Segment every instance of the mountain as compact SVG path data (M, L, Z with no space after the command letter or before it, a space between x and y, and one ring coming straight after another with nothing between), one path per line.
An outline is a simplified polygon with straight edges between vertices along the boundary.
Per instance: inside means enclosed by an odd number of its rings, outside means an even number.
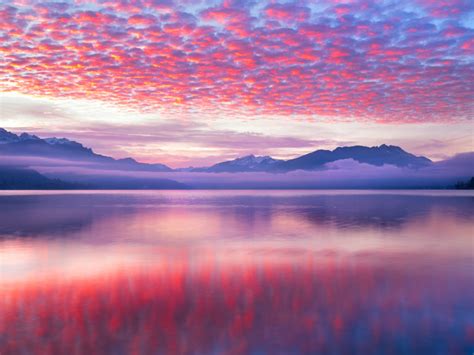
M24 133L17 135L0 127L0 155L19 156L24 156L59 159L79 161L90 163L94 163L93 167L110 170L124 170L145 171L162 172L172 170L164 164L148 164L138 162L131 158L117 159L95 153L92 149L88 148L77 142L64 138L48 138L42 139L34 135Z
M258 156L250 155L228 161L221 162L208 167L186 169L186 171L201 172L212 172L216 173L227 172L287 172L297 170L310 170L323 169L325 164L341 160L351 159L358 162L376 166L389 165L400 167L419 168L428 166L432 164L431 160L425 157L414 155L405 151L401 147L382 144L384 145L372 147L361 146L339 147L333 150L317 150L308 154L289 160L281 160L272 158L268 156Z
M88 148L77 142L64 138L47 138L43 139L27 133L17 135L0 128L0 155L19 156L28 156L79 161L89 163L87 168L106 170L117 170L155 172L210 172L214 173L263 172L287 172L297 170L317 170L324 169L326 164L338 161L351 159L358 162L375 166L390 165L415 169L429 166L433 163L428 158L411 154L399 147L385 144L373 147L357 146L340 147L333 150L317 150L308 154L289 160L283 160L275 159L269 156L261 156L249 155L232 160L221 162L209 167L178 169L174 170L163 164L148 164L138 162L132 158L116 159L95 153L92 149Z
M15 142L19 140L19 137L15 134L12 133L2 128L0 128L0 144L3 144Z
M219 189L223 188L240 189L287 189L316 188L321 189L344 188L443 188L454 187L456 183L458 188L470 186L468 182L474 174L474 152L463 153L442 161L432 162L423 156L416 156L396 146L382 145L373 147L359 146L340 147L333 150L319 150L288 160L275 159L269 156L260 156L250 155L232 160L224 161L208 167L179 169L171 169L161 164L147 164L138 162L132 158L116 159L98 154L78 142L64 138L43 138L27 133L15 134L0 128L0 189L185 189L194 188Z
M307 170L322 169L325 164L346 159L351 159L358 162L376 166L389 165L400 167L419 168L428 166L432 164L431 160L425 157L414 155L405 151L401 148L397 146L387 145L383 145L372 147L361 146L339 147L333 150L317 150L313 152L296 158L281 162L272 167L277 171Z
M221 162L214 165L210 167L199 168L195 168L190 171L197 172L214 172L218 173L223 172L256 172L271 171L276 164L284 161L275 159L268 156L259 156L249 155L243 157L228 161Z

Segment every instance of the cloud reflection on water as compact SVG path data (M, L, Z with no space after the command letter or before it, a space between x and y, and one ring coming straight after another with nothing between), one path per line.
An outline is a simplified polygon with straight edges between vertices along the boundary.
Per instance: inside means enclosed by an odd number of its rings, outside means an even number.
M404 193L238 192L170 192L55 193L15 196L11 193L0 196L0 271L1 275L0 322L0 347L2 354L33 353L111 353L118 354L141 353L227 353L404 353L431 354L470 353L474 342L472 253L473 199L469 195L453 196L448 193Z

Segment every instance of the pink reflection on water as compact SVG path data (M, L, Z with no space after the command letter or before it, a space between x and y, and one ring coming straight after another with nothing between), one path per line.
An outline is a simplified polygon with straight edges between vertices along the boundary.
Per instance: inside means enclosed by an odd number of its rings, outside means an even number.
M386 344L419 352L431 349L442 339L448 353L458 353L474 340L474 327L455 305L464 304L473 293L471 287L460 292L456 285L468 285L472 278L466 273L450 275L442 268L429 264L422 258L408 267L399 255L384 254L346 258L336 254L328 255L283 250L258 256L231 252L215 254L213 249L204 250L198 256L176 251L147 264L115 264L113 268L87 276L54 274L49 277L24 279L4 284L0 303L2 347L4 354L33 353L49 354L62 353L204 353L221 352L230 353L289 351L306 353L323 352L336 349L343 352L355 350L366 353L375 352ZM437 278L428 276L433 272Z
M92 353L118 354L299 353L383 353L448 354L469 353L474 343L473 299L474 287L472 240L472 198L419 195L350 195L278 192L271 194L245 192L139 193L88 194L4 196L0 201L0 293L0 354L75 354Z

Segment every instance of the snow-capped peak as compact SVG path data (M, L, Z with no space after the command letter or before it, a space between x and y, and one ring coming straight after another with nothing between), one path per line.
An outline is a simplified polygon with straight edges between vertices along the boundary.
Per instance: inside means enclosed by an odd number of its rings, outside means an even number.
M272 163L276 161L278 161L268 156L264 156L246 155L248 156L241 157L229 162L230 163L241 166L245 166L252 167L263 163L268 164Z
M68 139L64 138L59 138L53 137L51 138L45 138L44 141L51 145L59 145L76 143Z

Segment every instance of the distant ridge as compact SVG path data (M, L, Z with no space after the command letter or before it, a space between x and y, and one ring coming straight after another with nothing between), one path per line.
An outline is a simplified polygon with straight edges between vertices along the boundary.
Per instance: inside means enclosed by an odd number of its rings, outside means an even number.
M57 138L55 137L42 139L34 135L24 133L17 135L0 127L0 155L29 156L83 161L98 164L101 169L108 169L146 171L161 172L173 170L164 164L151 164L141 163L131 158L117 159L95 153L93 150L84 146L80 143L64 138Z
M424 157L411 154L399 147L384 144L372 147L358 146L340 147L333 150L319 150L288 160L281 160L266 156L247 155L236 159L220 162L208 167L172 169L162 164L148 164L138 162L132 158L116 159L98 154L78 142L64 138L42 138L27 133L15 134L0 128L0 189L196 189L410 189L421 188L426 189L465 188L473 175L474 152L465 152L441 161L433 162Z
M222 173L255 172L270 172L274 173L298 170L319 170L324 169L326 164L349 159L362 163L376 166L389 165L400 167L416 169L431 165L432 161L425 157L412 154L397 146L383 144L379 146L369 147L359 145L344 147L339 147L333 150L317 150L293 159L285 160L276 159L269 156L261 156L249 155L232 160L221 162L208 167L203 167L179 169L172 169L163 164L150 164L138 162L132 158L116 159L95 153L92 149L85 147L80 143L64 138L47 138L43 139L31 134L25 133L17 135L0 127L0 155L31 156L46 158L54 158L84 161L95 164L97 168L114 170L162 172L182 171L195 172Z
M79 189L88 187L87 185L83 185L76 183L65 182L58 179L54 179L48 178L34 170L21 168L0 166L0 190L38 190Z
M220 163L207 167L189 169L190 171L203 172L226 172L230 173L235 172L287 172L297 170L313 170L325 168L325 164L334 162L340 160L351 159L358 162L376 166L389 165L393 165L398 167L417 168L425 167L431 165L432 161L425 157L421 156L416 156L403 150L403 149L397 146L384 145L372 147L359 146L341 147L331 150L317 150L308 154L289 160L280 160L272 158L268 156L257 156L251 155Z
M351 159L358 162L376 166L389 165L400 167L416 168L425 167L432 164L431 160L422 156L416 156L403 150L403 149L397 146L381 144L383 145L373 147L359 146L340 147L333 150L318 150L300 157L282 162L276 168L283 171L300 170L312 170L322 168L325 164L346 159Z

